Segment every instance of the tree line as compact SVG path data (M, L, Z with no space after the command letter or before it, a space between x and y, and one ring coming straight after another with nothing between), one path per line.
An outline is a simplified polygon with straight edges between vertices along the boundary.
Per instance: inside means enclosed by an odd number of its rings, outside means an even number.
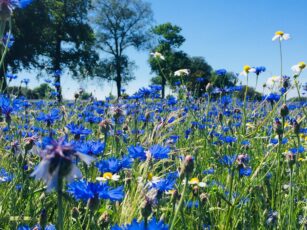
M35 0L25 9L15 10L12 22L14 42L7 55L0 72L2 92L7 86L5 76L7 72L15 73L23 69L29 70L36 69L43 75L48 74L53 76L58 100L62 101L61 78L64 72L70 74L74 79L81 80L87 78L96 78L108 81L115 81L117 88L117 96L121 97L123 85L134 79L133 71L136 65L133 60L127 54L127 50L132 48L139 51L144 50L150 53L163 55L163 60L155 55L149 55L148 62L152 71L156 75L151 81L162 86L162 97L165 97L165 88L168 84L172 88L182 80L182 76L174 73L178 69L189 69L189 76L185 80L186 87L196 95L201 95L209 82L218 87L232 86L236 84L236 75L229 73L224 75L222 81L215 73L204 57L192 57L180 49L185 40L181 33L181 27L168 23L154 26L153 14L150 3L142 0L98 0L94 1L84 0Z

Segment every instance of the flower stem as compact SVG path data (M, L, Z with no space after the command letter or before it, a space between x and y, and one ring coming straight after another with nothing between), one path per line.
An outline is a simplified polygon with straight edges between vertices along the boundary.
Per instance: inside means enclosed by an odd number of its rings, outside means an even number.
M58 214L57 225L57 229L60 230L64 230L63 215L63 204L62 200L63 194L62 187L63 189L63 178L60 176L58 180L57 197Z
M293 166L291 166L290 171L290 196L289 194L290 199L289 214L288 213L289 217L289 229L291 229L293 225L292 224L293 205L293 190L292 185L293 181L292 183L293 179Z
M243 133L245 136L246 132L246 109L247 105L246 101L248 90L248 74L247 77L247 84L245 90L244 96L243 107Z
M282 47L281 40L279 40L279 44L280 54L280 75L282 78L283 74L283 62L282 51Z
M188 179L186 175L185 182L181 196L178 206L178 208L177 208L174 216L171 223L170 230L176 229L174 228L176 220L176 219L178 215L178 214L180 211L181 210L184 199L185 193L186 193L186 189L188 184Z

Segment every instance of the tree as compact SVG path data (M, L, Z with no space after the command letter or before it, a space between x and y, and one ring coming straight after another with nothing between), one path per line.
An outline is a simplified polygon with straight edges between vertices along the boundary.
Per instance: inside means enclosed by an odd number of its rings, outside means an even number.
M238 80L237 75L235 73L229 72L225 73L225 75L219 75L215 73L217 72L212 72L211 74L211 78L210 82L212 83L214 87L222 88L234 86L237 84Z
M191 71L190 72L189 76L187 76L186 84L189 91L194 93L194 96L201 96L203 92L204 92L207 85L211 80L211 76L212 68L205 60L203 57L192 57L190 58L189 59L189 63L186 68L187 68Z
M132 79L131 62L124 52L130 47L135 48L139 50L147 48L150 40L149 28L152 22L153 14L149 4L140 0L97 0L95 6L96 11L94 13L93 26L96 33L97 41L97 47L108 55L109 61L106 63L102 60L100 71L96 74L101 78L114 81L116 82L118 98L121 94L122 83L127 82Z
M56 89L58 94L57 99L62 101L61 86L61 76L58 70L66 70L76 78L81 78L93 75L98 56L93 47L95 40L93 31L89 24L87 16L90 5L89 0L34 0L32 4L27 8L22 10L16 10L13 20L13 33L15 37L15 43L8 54L7 59L7 65L15 72L24 68L26 69L37 68L40 70L44 70L54 75Z
M170 23L167 23L155 26L152 30L153 35L155 36L157 45L154 47L153 52L157 52L163 55L165 60L151 56L149 59L149 63L151 67L151 71L159 75L151 80L155 83L160 83L162 87L162 98L166 97L165 96L165 88L167 81L171 81L171 77L174 72L175 71L181 68L186 68L187 64L189 63L189 59L186 53L177 49L184 43L185 39L180 33L182 29L179 27Z

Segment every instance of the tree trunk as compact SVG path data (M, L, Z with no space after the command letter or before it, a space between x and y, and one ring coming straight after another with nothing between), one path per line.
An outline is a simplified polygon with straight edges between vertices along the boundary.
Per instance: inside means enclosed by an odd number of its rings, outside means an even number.
M121 95L121 86L122 82L121 69L121 61L120 57L117 57L116 60L116 78L117 94L118 99Z
M58 29L56 41L56 47L55 54L53 62L53 67L54 71L59 70L60 70L61 54L61 40L60 36L59 27ZM61 83L61 77L62 76L58 75L56 76L55 77L55 86L57 93L57 99L60 104L62 101Z
M121 95L121 79L117 77L116 81L117 91L117 97L119 98Z

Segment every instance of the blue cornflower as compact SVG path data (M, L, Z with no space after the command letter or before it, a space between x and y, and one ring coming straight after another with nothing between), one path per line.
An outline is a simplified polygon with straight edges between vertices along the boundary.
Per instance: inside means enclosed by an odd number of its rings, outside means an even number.
M10 80L8 81L11 81L15 79L17 79L17 75L15 75L10 73L6 73L6 78Z
M98 141L96 141L90 140L92 141L82 142L77 144L76 149L78 151L85 154L90 155L97 155L104 151L105 147L105 143L102 143Z
M252 169L248 167L249 168L240 167L239 170L239 175L240 177L245 176L250 176L252 172Z
M17 228L17 230L31 230L31 228L27 225L19 225Z
M60 82L54 82L53 85L55 87L59 87L60 86Z
M216 75L221 76L225 76L227 72L226 69L220 69L215 71Z
M192 131L190 127L189 129L185 130L185 138L187 139L191 133L191 132Z
M162 86L158 85L151 85L149 86L152 90L153 91L157 92L162 90Z
M267 217L266 224L269 225L275 225L278 219L278 212L276 211L271 210L268 214L268 219Z
M32 230L30 229L35 230L33 229L38 230L43 230L43 228L38 224L36 225L32 228L31 228L27 225L19 225L17 228L17 230ZM51 224L47 225L44 229L45 230L56 230L56 229L55 225Z
M169 124L176 120L176 118L177 117L173 116L167 121Z
M99 183L88 182L84 180L79 180L81 181L75 181L69 184L67 192L71 194L76 200L81 200L85 202L89 200L89 199L93 199L97 197L100 199L108 199L112 201L119 201L123 199L124 197L124 187L122 186L115 188L110 187L107 183L103 183L99 182Z
M230 167L231 166L232 166L235 161L237 157L236 155L231 156L227 155L224 156L218 161L222 164Z
M139 98L146 98L150 96L152 92L152 90L147 88L143 88L145 87L141 88L140 88L138 92L135 94L139 96Z
M102 160L96 163L96 167L98 168L101 173L109 172L115 174L113 173L117 173L121 170L125 168L130 168L132 163L132 159L126 156L121 159L118 159L114 157L112 157L106 160Z
M6 182L10 182L13 178L12 174L8 173L4 168L1 168L0 171L0 184Z
M256 75L260 75L259 74L266 71L266 68L264 66L260 66L258 67L254 67Z
M206 80L202 77L200 77L196 79L196 82L198 83L202 83Z
M51 96L55 97L56 96L59 94L57 91L52 91L51 94Z
M169 104L167 105L173 105L177 104L177 101L175 97L174 96L170 96L168 99L167 103Z
M149 151L151 155L154 159L161 160L159 159L164 159L168 158L170 152L170 148L168 147L164 147L160 145L156 144L158 145L154 145L149 148Z
M59 109L54 109L56 108L52 109L50 113L48 114L44 114L46 113L41 112L36 118L37 121L46 122L47 126L49 126L53 124L54 124L55 121L60 119L61 117L61 113Z
M8 9L10 14L12 14L12 11L16 8L24 8L29 5L32 1L33 0L0 0L0 9L0 13L2 13L1 11L5 11L3 10Z
M178 172L172 172L168 174L165 179L161 179L154 182L152 182L150 187L157 190L159 192L165 192L174 189L174 186L179 175L178 176Z
M10 99L4 96L0 95L0 107L2 114L4 114L8 122L9 120L10 122L10 115L13 111L14 109L15 108L11 106L11 104Z
M31 229L34 230L34 229L37 230L56 230L56 229L55 225L51 224L47 225L44 229L38 224L34 226L35 227Z
M101 122L102 120L102 118L94 115L92 113L88 113L87 115L86 113L85 120L85 121L91 124L95 124L93 123L97 124Z
M7 48L11 48L13 45L15 41L14 36L12 34L8 33L7 33L3 36L2 41L3 45L9 47Z
M134 146L132 145L128 147L128 152L129 156L135 159L146 160L146 155L145 150L142 146L138 145Z
M223 96L220 101L221 104L225 106L226 106L232 103L232 97L228 96Z
M180 86L181 84L181 82L180 81L176 81L174 84L177 86Z
M237 138L229 136L223 136L225 137L220 137L220 140L224 141L226 143L233 143L237 141Z
M111 230L168 230L169 226L162 221L158 221L154 218L148 222L147 227L145 224L144 220L138 223L136 219L133 220L131 224L124 225L120 226L116 225L111 228Z
M27 87L28 83L29 85L30 79L26 79L28 78L21 80L21 83L24 83Z
M62 70L59 69L54 71L54 76L57 77L61 76L62 74Z
M250 141L246 140L244 140L240 143L244 146L249 146L250 145Z
M211 168L207 170L205 170L204 169L203 174L207 175L212 174L216 171L212 168Z
M302 153L305 151L305 150L303 146L299 146L298 148L292 148L288 150L293 154Z
M187 202L186 203L186 207L189 208L198 208L199 206L199 201L189 201Z
M263 96L263 100L266 100L272 102L276 102L280 100L280 95L275 93L270 93L269 95Z
M82 135L88 135L92 133L92 131L88 129L87 129L82 125L77 125L72 122L73 123L71 123L66 126L72 134L79 136Z

